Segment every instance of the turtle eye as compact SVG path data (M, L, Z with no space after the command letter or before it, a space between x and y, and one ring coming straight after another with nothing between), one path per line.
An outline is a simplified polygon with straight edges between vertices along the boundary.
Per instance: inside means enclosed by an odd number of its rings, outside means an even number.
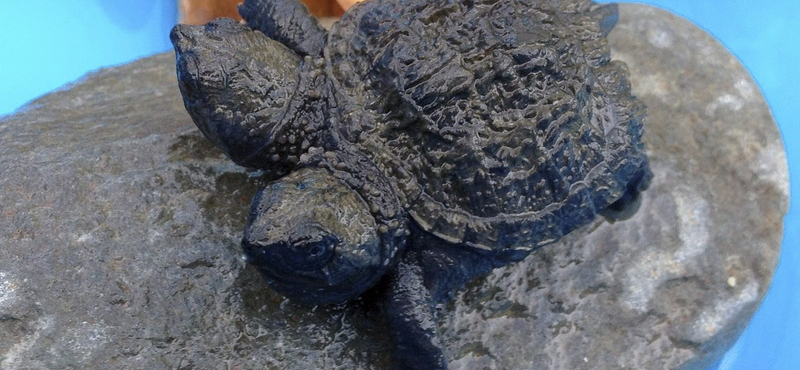
M335 254L336 247L340 241L333 235L326 235L320 239L307 237L291 242L293 253L290 254L288 263L297 269L306 271L319 269L331 262Z

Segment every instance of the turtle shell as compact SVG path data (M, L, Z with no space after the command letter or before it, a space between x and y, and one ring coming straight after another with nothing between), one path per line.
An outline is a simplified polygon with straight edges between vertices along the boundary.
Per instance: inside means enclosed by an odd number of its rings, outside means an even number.
M593 217L621 197L629 187L650 175L641 139L644 108L631 94L624 64L611 61L605 36L616 20L616 8L578 0L451 1L447 0L373 0L353 6L331 30L325 52L327 70L343 97L339 103L354 107L338 128L345 138L362 148L393 183L403 204L420 228L448 241L500 252L527 251L556 240Z

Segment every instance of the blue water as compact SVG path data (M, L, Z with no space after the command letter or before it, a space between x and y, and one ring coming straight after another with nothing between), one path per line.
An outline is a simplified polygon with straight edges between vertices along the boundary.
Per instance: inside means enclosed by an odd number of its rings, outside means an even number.
M174 0L56 0L0 1L0 115L8 114L28 101L79 77L89 70L122 63L144 56L171 49L166 35L177 16ZM644 2L668 9L697 23L719 39L744 63L760 86L773 111L787 149L791 179L800 176L800 104L796 103L800 98L800 26L796 19L800 14L800 1L712 0L653 0ZM800 370L800 294L795 293L800 285L800 229L798 225L800 214L800 185L795 180L791 186L793 201L788 215L781 259L769 293L747 329L732 350L712 370Z

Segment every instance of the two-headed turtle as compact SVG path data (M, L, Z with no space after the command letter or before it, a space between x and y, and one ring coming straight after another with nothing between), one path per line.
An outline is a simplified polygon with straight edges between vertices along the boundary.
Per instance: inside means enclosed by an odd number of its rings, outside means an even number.
M641 139L644 108L631 94L624 64L612 61L605 37L617 20L617 7L581 0L373 0L355 5L326 32L300 3L290 0L247 0L238 8L246 24L223 18L202 26L177 26L170 35L176 50L179 85L188 111L201 131L238 165L263 170L271 182L255 196L242 243L246 259L262 273L270 287L293 300L314 304L336 303L355 298L385 278L387 309L400 368L441 369L446 367L431 307L467 282L509 262L519 261L537 248L553 242L607 210L622 211L648 183L651 177Z

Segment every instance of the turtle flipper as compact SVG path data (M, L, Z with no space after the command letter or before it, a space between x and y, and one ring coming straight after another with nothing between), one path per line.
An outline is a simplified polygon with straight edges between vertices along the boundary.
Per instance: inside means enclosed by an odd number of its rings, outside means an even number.
M308 9L298 0L245 0L238 8L240 14L245 20L249 27L260 31L269 37L284 44L302 56L321 56L323 47L325 43L327 31L320 26L316 18L309 14Z
M437 329L437 323L433 313L432 306L431 293L423 283L422 268L413 261L417 259L407 255L399 264L394 275L390 277L390 281L387 313L396 347L395 354L395 368L399 370L441 370L446 369L447 365L442 349L442 342Z

